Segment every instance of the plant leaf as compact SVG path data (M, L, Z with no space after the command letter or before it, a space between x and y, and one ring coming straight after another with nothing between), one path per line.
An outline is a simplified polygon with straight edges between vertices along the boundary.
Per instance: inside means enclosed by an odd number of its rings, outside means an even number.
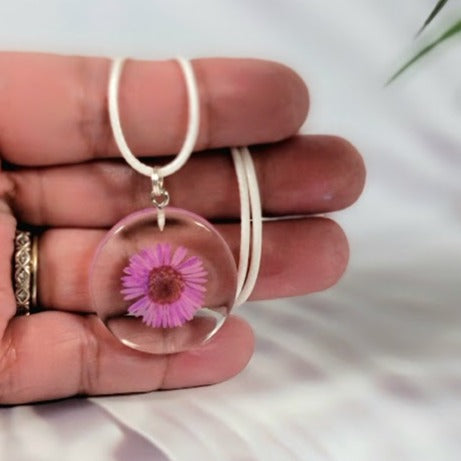
M419 36L423 31L432 21L438 14L446 4L449 0L439 0L432 11L419 30L415 36Z
M418 61L432 50L445 41L450 38L461 32L461 20L459 20L437 39L428 45L419 52L410 60L405 64L396 72L392 75L386 83L386 86L393 82L396 79L411 66Z

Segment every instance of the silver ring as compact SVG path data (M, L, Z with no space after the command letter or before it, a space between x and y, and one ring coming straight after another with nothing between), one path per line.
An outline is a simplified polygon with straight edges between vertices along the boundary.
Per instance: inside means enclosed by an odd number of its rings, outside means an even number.
M38 237L30 232L21 230L16 230L14 245L13 268L13 285L17 308L16 315L29 315L33 309L37 307L37 281L38 259Z

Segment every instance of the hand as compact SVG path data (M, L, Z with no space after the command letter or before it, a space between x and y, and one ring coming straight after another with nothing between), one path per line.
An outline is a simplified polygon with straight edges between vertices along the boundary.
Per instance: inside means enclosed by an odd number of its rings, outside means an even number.
M53 399L79 394L109 394L195 386L219 382L237 374L247 363L253 351L253 335L248 323L233 315L216 336L203 347L169 356L156 356L134 351L120 344L91 313L88 289L88 270L95 248L108 228L131 211L149 206L149 180L132 171L120 157L113 141L106 108L106 88L110 61L102 59L31 54L0 53L0 149L2 160L0 181L0 403L17 403ZM212 221L239 219L239 198L233 166L226 145L251 145L260 185L265 216L324 213L342 209L355 201L364 186L364 167L360 155L346 140L331 136L294 136L308 113L308 93L302 80L290 69L279 64L258 60L224 59L202 59L193 61L200 89L202 120L196 153L181 171L167 179L175 205L198 213ZM261 273L251 299L267 299L304 294L324 289L338 281L348 261L348 242L339 226L325 217L265 222ZM183 79L175 62L133 62L126 64L120 95L122 121L129 145L138 156L174 155L181 146L187 123L187 104ZM44 227L39 243L39 302L42 312L26 317L15 317L16 308L11 277L13 242L17 222ZM239 223L225 223L218 226L238 258ZM199 188L189 189L198 174L201 179Z

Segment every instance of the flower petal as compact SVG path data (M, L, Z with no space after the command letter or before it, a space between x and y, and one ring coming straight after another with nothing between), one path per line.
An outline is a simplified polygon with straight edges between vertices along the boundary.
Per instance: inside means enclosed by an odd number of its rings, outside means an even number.
M155 247L151 247L153 248L148 248L146 249L145 258L148 262L149 264L149 271L151 271L154 267L158 267L160 265L157 257Z
M147 297L143 297L131 305L128 309L128 313L129 313L135 316L143 316L149 308L150 304L150 302L148 298Z
M171 264L173 268L179 269L178 264L179 266L182 260L183 260L187 253L187 251L184 247L180 246L179 246L174 253L174 254L171 260Z
M201 292L206 292L206 287L202 284L198 284L191 282L188 281L185 283L188 288L194 290Z
M202 264L202 262L197 256L194 256L190 257L185 260L178 265L177 269L182 271L183 270L190 267L191 266L193 266L197 264Z
M164 244L163 250L163 254L164 258L163 259L163 265L171 265L172 255L171 256L172 250L172 248L170 244Z
M121 294L123 295L124 300L128 301L131 300L137 299L137 298L145 296L145 290L141 288L127 288L121 290Z
M185 268L178 269L178 271L182 274L186 275L187 274L192 274L199 273L204 271L203 266L194 265L196 266L192 266Z

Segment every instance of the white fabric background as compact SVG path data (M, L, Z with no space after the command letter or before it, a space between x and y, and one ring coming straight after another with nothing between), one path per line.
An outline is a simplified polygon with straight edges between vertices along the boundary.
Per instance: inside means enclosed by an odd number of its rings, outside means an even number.
M389 88L381 88L387 77L416 47L411 39L435 1L431 0L345 0L157 1L74 0L0 1L0 46L4 49L57 51L64 53L125 55L160 58L181 54L193 57L205 55L255 56L279 60L295 67L310 84L313 108L304 132L334 132L349 138L364 154L368 168L368 184L363 197L353 209L336 215L350 236L352 255L349 271L337 288L303 298L247 305L240 311L255 327L257 338L256 355L245 372L228 382L213 387L131 396L69 401L0 410L0 459L9 461L36 460L245 460L458 461L461 453L461 77L459 38ZM437 24L447 24L461 16L460 2L452 1Z

